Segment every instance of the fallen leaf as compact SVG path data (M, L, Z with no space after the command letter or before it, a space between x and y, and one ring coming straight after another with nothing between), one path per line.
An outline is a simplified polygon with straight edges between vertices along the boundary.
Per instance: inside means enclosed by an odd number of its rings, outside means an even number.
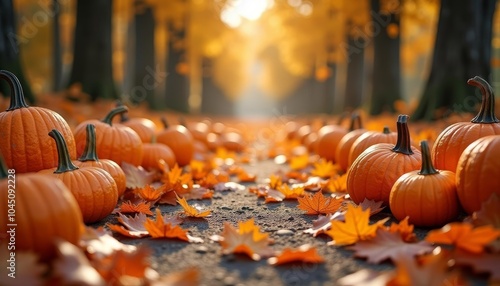
M129 217L118 212L118 220L123 226L111 224L110 222L105 225L112 230L121 234L125 236L135 238L139 238L144 237L149 235L148 231L144 228L144 224L147 218L147 216L143 213L138 213L133 217Z
M370 214L369 210L364 210L360 207L349 203L345 215L345 222L339 221L331 221L331 229L325 232L328 235L333 238L333 241L328 243L331 245L349 245L360 241L372 239L376 234L376 230L387 220L382 220L370 225L370 221L369 220Z
M302 154L304 155L296 156L295 156L290 159L289 166L291 170L301 170L306 168L309 164L309 155L307 154Z
M184 214L189 217L203 218L206 217L211 216L211 212L212 211L208 210L201 212L197 209L194 207L189 205L186 200L185 198L181 198L177 196L177 202L181 205L184 210Z
M341 175L337 175L332 177L326 182L325 187L327 189L331 192L334 193L346 193L347 191L346 183L347 181L347 173L345 173Z
M398 223L393 223L392 222L388 229L391 232L400 234L402 239L406 242L414 242L417 240L416 236L414 232L414 225L409 224L408 219L409 221L409 217L407 217Z
M193 186L189 193L184 194L183 197L187 200L193 200L210 199L213 197L214 191L209 189L205 187L197 186Z
M282 183L282 178L280 176L273 174L271 174L269 178L269 182L268 184L271 189L278 189L279 187L283 182Z
M266 191L264 195L265 197L265 201L266 203L273 202L279 202L283 201L286 197L283 193L277 190L271 189L266 189Z
M156 219L154 220L147 218L144 226L149 233L151 237L156 238L175 238L189 242L202 243L203 241L202 239L188 235L186 230L182 229L179 225L172 225L172 223L167 223L164 221L159 208L156 208Z
M219 242L222 247L222 253L225 254L236 253L245 254L254 260L259 260L264 257L272 256L275 253L269 245L271 241L267 233L261 233L259 227L254 224L254 220L252 219L247 221L238 223L238 230L228 222L224 222L224 229L221 236L224 239L220 239Z
M304 230L304 233L312 234L314 238L315 237L320 234L323 233L331 227L331 221L334 214L330 214L326 215L319 215L317 220L313 220L313 225L311 228Z
M478 211L473 213L472 218L472 222L475 226L479 226L490 225L496 229L500 229L500 211L499 213L500 205L500 196L495 193L493 193L488 200L483 203Z
M138 195L144 200L153 204L160 199L160 198L165 191L166 186L164 185L158 188L154 188L151 184L148 184L141 188L139 188L135 190Z
M380 272L370 269L363 269L353 273L345 276L337 280L337 284L341 286L384 286L388 285L387 283L391 278L394 272Z
M155 172L150 172L146 170L142 167L137 167L133 165L126 162L122 162L121 166L126 176L126 187L132 189L141 188L149 184L153 183L155 176Z
M304 210L308 215L317 214L330 214L336 212L340 208L342 203L344 200L341 198L326 198L321 191L314 193L316 194L297 198L299 203L298 208Z
M330 161L328 161L324 159L320 159L320 160L314 163L313 166L313 170L311 171L311 175L313 176L317 176L324 179L331 178L337 175L340 169L339 166Z
M243 191L247 188L245 186L234 182L220 182L222 183L217 183L214 187L214 191L218 192L229 191Z
M39 262L39 257L34 252L15 250L15 265L12 269L9 261L11 253L12 252L8 249L7 240L1 240L0 247L0 257L2 258L0 261L0 277L2 277L2 282L1 284L6 283L6 285L30 285L38 286L44 285L43 276L47 269L47 265Z
M457 248L478 254L483 252L486 245L487 245L499 237L500 237L500 230L495 229L489 225L482 226L474 228L471 223L455 222L454 223L450 223L444 226L440 229L429 231L425 239L427 241L432 243L453 245Z
M316 248L308 244L305 244L295 249L289 248L285 248L280 255L268 259L268 263L272 265L279 265L296 262L313 263L320 263L324 262L324 258L319 255Z
M83 233L79 243L80 246L91 260L109 256L115 251L123 250L124 251L132 252L136 250L136 246L122 243L113 237L110 232L101 227L98 228L86 227L84 233Z
M382 211L385 207L386 206L382 206L383 202L384 201L376 201L365 198L359 205L363 210L371 209L370 210L370 216L372 216Z
M287 184L281 184L283 185L279 186L277 190L282 193L285 197L284 199L299 199L297 198L302 197L305 195L305 191L303 186L293 186L291 187Z
M144 201L137 203L139 204L134 204L129 201L125 201L120 204L114 211L113 209L113 213L143 213L149 215L153 215L153 214L150 209L152 205L148 202L144 202Z
M247 172L243 170L239 172L238 172L237 176L240 183L244 182L247 183L251 183L256 181L257 177L255 174L252 174Z
M500 281L500 253L488 253L476 254L465 251L458 250L455 256L455 260L457 264L470 266L477 273L489 273L491 281Z
M138 246L136 250L131 252L120 250L114 252L108 257L92 262L95 268L105 280L108 285L115 285L123 277L145 278L146 271L149 267L149 263L148 259L150 254L149 248L142 246Z
M415 243L407 243L402 239L400 234L381 229L377 229L375 237L369 240L361 241L358 242L354 245L348 247L348 249L355 251L355 256L360 257L367 257L367 262L377 264L387 259L394 261L398 259L402 256L412 257L424 253L431 252L434 248L430 243L423 241Z

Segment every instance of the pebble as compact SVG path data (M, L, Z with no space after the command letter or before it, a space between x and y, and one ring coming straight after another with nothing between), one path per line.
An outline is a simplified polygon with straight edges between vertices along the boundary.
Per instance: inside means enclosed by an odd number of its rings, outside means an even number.
M221 209L224 210L232 210L232 208L228 206L222 206Z
M203 254L208 252L208 248L205 246L199 246L196 250L197 253Z
M279 235L293 235L294 233L294 231L287 229L281 229L277 231L276 234Z

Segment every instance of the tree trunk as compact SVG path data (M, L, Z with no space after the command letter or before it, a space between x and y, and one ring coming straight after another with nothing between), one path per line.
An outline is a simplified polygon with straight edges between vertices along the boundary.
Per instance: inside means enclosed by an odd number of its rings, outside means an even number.
M111 39L112 23L111 19L112 13L112 0L77 0L77 7L76 24L75 33L73 63L69 84L80 83L82 87L82 91L90 95L93 101L99 98L112 99L118 99L118 94L117 89L114 81L112 67L112 37Z
M202 79L202 92L201 113L207 114L220 115L234 115L235 112L234 107L234 102L230 100L225 96L223 91L215 84L211 76L211 71L212 67L210 59L204 59L202 62L202 69L204 72Z
M460 5L451 0L442 0L436 37L432 64L429 76L419 104L412 117L415 120L434 120L453 113L473 112L480 101L480 94L466 84L467 80L475 76L480 76L489 81L491 74L491 68L490 64L493 17L495 10L496 0L477 1L473 0L462 1Z
M186 38L185 37L186 33L185 28L177 30L172 27L169 30L169 37L167 59L167 73L168 75L166 79L166 106L170 109L186 113L189 112L189 105L188 101L189 95L189 80L187 74L181 72L178 68L178 64L183 62L187 64L184 53L186 52L179 43L185 42Z
M24 94L26 99L29 103L35 103L35 98L31 90L30 86L25 77L20 57L20 50L21 46L29 41L29 35L23 34L24 31L17 32L16 28L15 15L12 0L0 0L0 69L9 71L16 75L22 85ZM7 83L0 81L0 92L6 97L10 96L10 89Z
M384 112L395 112L394 103L401 98L401 83L400 60L400 38L399 33L396 35L390 35L387 30L388 25L397 25L399 28L399 15L380 12L380 0L371 0L372 8L373 42L374 55L373 64L373 77L371 101L369 113L372 115L378 115Z
M335 111L335 86L335 82L336 78L337 68L336 64L332 63L327 63L327 67L330 69L330 73L329 77L325 80L324 85L325 102L324 111L327 114L333 114Z
M63 88L62 83L62 70L63 66L62 61L62 51L60 35L61 35L60 30L60 23L59 19L61 6L59 3L59 0L52 0L52 8L54 13L53 20L53 80L53 90L58 91Z
M365 43L358 42L364 39L355 39L349 36L348 37L348 48L353 50L348 52L349 55L347 67L346 90L345 89L344 111L351 111L360 107L363 101L364 77L365 73L364 72L364 47Z

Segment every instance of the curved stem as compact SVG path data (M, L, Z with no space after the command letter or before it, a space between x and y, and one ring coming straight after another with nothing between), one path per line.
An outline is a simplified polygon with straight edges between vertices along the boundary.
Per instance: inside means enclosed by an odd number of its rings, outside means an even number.
M89 161L99 161L96 151L96 140L95 125L91 124L87 124L86 129L86 136L87 134L85 148L81 156L78 160L82 162Z
M5 111L9 111L21 108L25 108L29 107L25 100L22 87L18 78L14 74L9 71L5 70L0 70L0 77L8 82L11 91L9 108Z
M420 143L422 159L422 166L420 172L417 174L424 175L430 175L439 173L434 167L432 163L431 156L429 149L428 143L426 140L422 140Z
M0 153L0 179L7 179L9 174L8 171L8 169L4 160L3 156Z
M397 127L398 131L396 144L392 151L408 155L410 155L414 153L411 148L411 142L410 135L407 122L409 117L408 115L400 115L398 116Z
M165 129L168 129L169 128L169 124L166 118L167 117L162 116L161 119L160 119Z
M383 129L382 133L385 134L390 134L391 132L388 126L384 126Z
M361 117L358 112L354 112L351 116L351 120L350 124L349 131L352 131L356 129L360 129L362 128L362 124ZM357 128L356 126L357 123Z
M71 160L70 155L68 151L66 142L64 138L58 130L54 129L53 130L49 132L49 136L51 137L55 140L58 154L58 164L57 169L53 172L56 173L62 173L79 169L77 166L75 166Z
M103 122L109 124L110 126L112 125L112 121L115 116L119 114L122 114L128 111L128 108L125 106L118 106L116 107L110 111L102 121Z
M120 116L120 123L126 122L130 120L129 115L128 117L128 113L121 113ZM116 107L125 106L121 100L117 100L116 103Z
M482 96L481 106L479 113L470 121L473 123L481 123L485 124L490 123L498 123L499 119L495 115L495 97L492 88L488 82L479 76L475 76L467 81L468 84L479 88L481 92Z

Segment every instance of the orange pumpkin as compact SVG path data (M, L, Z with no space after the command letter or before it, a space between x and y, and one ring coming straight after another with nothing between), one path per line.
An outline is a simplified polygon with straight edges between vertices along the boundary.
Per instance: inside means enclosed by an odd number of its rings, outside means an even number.
M43 261L47 261L55 256L54 238L60 238L74 244L78 244L83 228L82 214L76 201L68 188L59 180L54 180L54 177L33 173L22 174L13 172L15 169L8 169L1 155L0 157L0 214L0 234L7 234L6 240L10 240L11 230L15 228L15 251L34 251ZM10 207L14 201L15 208ZM13 222L16 226L10 226Z
M142 143L150 143L154 141L155 133L156 135L157 128L156 124L151 120L147 118L130 118L126 112L120 114L120 124L129 127L137 133L141 139ZM124 105L118 102L117 106L122 106Z
M398 137L398 133L390 131L389 126L384 126L383 130L382 132L374 131L366 131L355 140L354 141L349 151L348 160L348 164L347 168L349 168L357 157L364 151L371 146L379 143L383 143L396 144Z
M500 135L490 135L478 139L472 142L462 153L459 159L456 173L458 198L464 210L470 215L481 208L482 203L489 199L492 194L500 195L500 159Z
M349 129L350 130L347 134L342 137L337 146L335 153L336 162L343 171L347 171L348 167L349 159L349 155L351 147L356 139L366 132L362 125L360 114L356 112L352 116L351 121L351 125ZM354 125L357 124L357 127Z
M86 167L80 168L74 165L69 156L64 138L58 131L54 129L49 134L55 141L58 149L59 159L59 167L40 171L40 173L47 174L51 174L56 178L60 179L68 188L74 196L80 208L85 223L91 223L99 221L109 215L114 209L118 201L118 192L116 183L109 173L102 169L97 167Z
M143 150L143 144L141 139L137 133L130 128L122 125L117 124L113 125L112 122L114 117L125 112L129 109L123 105L112 109L102 121L93 119L82 122L75 128L74 133L75 139L77 143L77 152L78 156L82 155L85 147L86 139L86 130L87 124L91 124L95 125L96 133L96 146L97 154L100 159L109 159L114 161L119 165L121 165L123 161L138 167L142 162Z
M87 135L85 148L82 154L78 160L74 162L77 167L98 167L103 169L111 175L115 181L117 186L118 194L120 196L125 192L126 188L126 176L122 168L115 162L111 160L107 159L99 159L96 152L96 141L95 126L92 124L88 124L86 129Z
M421 142L422 165L420 170L411 171L401 176L395 183L390 192L389 203L391 211L395 218L399 220L402 220L409 216L408 222L416 226L423 227L440 227L448 223L457 218L460 208L457 195L455 173L447 170L437 171L433 165L428 144L425 140Z
M315 153L326 160L331 162L336 163L336 149L338 144L344 135L345 135L350 131L341 125L341 122L344 117L342 116L339 120L338 125L326 125L320 128L318 132L318 136L315 143Z
M389 205L389 198L391 189L398 178L408 172L419 169L421 165L421 152L412 146L407 123L408 115L400 115L397 122L398 136L396 144L384 143L380 143L373 145L361 153L349 168L346 179L346 188L352 200L357 204L361 203L365 198L371 200L378 201L382 201L384 205Z
M479 113L469 122L460 122L450 125L440 133L433 144L432 153L432 158L436 168L456 172L459 159L463 151L474 141L479 138L490 135L500 135L500 125L499 121L495 115L495 97L491 86L485 80L477 76L466 81L468 84L480 88L482 95L482 100Z
M2 138L0 145L0 150L4 156L6 164L10 168L15 169L17 173L35 172L44 169L51 168L57 166L57 150L55 144L50 140L46 140L46 134L53 129L57 129L61 132L68 144L68 150L72 159L76 159L76 151L75 140L71 129L65 119L52 110L40 107L29 107L25 101L22 87L17 77L9 71L1 70L0 77L8 82L11 90L11 98L9 108L5 111L0 113L0 138Z
M159 165L158 164L159 160L164 160L171 169L176 165L176 160L174 152L167 145L159 143L144 143L144 153L143 160L141 166L147 169L158 169Z
M162 118L162 122L165 128L157 134L157 143L165 144L174 152L176 160L179 166L185 166L189 164L192 159L194 155L194 139L188 129L182 125L177 125L169 126L166 118Z

